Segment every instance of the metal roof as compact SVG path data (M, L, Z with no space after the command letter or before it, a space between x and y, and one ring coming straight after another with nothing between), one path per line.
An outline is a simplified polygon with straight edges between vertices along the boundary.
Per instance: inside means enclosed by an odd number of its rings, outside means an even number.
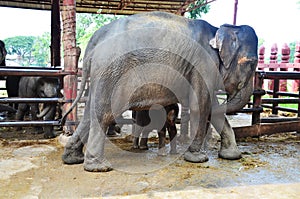
M173 1L165 0L105 0L107 1L101 0L76 0L76 12L83 13L90 13L113 14L119 14L126 15L140 13L140 12L155 11L157 10L179 14L186 11L186 10L191 3L196 2L193 0L171 0ZM23 8L43 10L51 10L51 4L52 0L0 0L0 6L5 7ZM61 6L62 4L62 0L60 0ZM211 1L207 1L208 4Z

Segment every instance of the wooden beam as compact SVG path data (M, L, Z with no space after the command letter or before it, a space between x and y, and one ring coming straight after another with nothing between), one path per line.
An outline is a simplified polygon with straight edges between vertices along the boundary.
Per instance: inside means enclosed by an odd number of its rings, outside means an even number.
M268 124L257 124L250 126L238 127L234 127L233 129L235 133L235 137L238 138L252 137L266 135L271 135L276 133L291 132L295 131L299 131L300 127L300 121L298 120L299 121L280 122Z

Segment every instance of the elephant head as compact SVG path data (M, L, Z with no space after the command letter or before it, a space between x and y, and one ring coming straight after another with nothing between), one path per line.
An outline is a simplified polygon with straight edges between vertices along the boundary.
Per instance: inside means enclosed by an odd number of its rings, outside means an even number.
M4 42L0 40L0 66L5 66L5 59L7 52L5 48L5 46Z
M248 102L250 97L252 94L253 82L253 78L257 64L258 60L257 51L258 40L255 31L251 27L246 25L241 26L223 25L217 30L215 37L210 40L210 44L213 48L218 50L220 62L220 72L223 79L225 89L228 94L227 112L233 112L238 110L244 106Z

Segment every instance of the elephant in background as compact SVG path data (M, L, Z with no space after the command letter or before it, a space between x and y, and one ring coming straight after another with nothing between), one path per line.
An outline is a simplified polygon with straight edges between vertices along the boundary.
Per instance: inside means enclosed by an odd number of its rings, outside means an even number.
M6 47L5 49L5 44L1 39L0 41L0 66L6 66L5 59L5 58L7 54Z
M173 104L163 107L159 107L159 109L136 111L134 115L135 122L135 126L133 134L133 148L137 149L138 148L142 150L148 150L148 137L150 132L154 129L158 129L159 142L159 146L158 155L166 155L165 141L166 137L166 130L168 130L170 141L170 153L173 154L177 153L176 146L176 142L177 131L175 121L178 116L179 108L177 104ZM141 139L139 142L139 138L142 133Z
M0 66L6 66L5 60L7 53L5 46L5 44L1 39L0 41ZM16 111L17 110L12 107L6 106L7 105L0 104L0 110L1 112L6 111L8 111L10 113L15 113ZM4 77L0 77L1 80L5 79Z
M146 110L155 104L165 106L176 103L180 103L185 107L189 107L192 139L191 143L184 155L186 161L198 163L208 161L208 157L203 148L203 142L210 122L221 134L221 148L219 152L219 157L227 159L237 159L241 157L241 153L237 147L233 131L225 115L226 107L218 105L214 91L225 90L229 96L227 104L239 100L235 98L241 96L240 92L244 90L254 74L257 63L257 45L258 41L255 31L248 25L241 26L223 25L217 28L202 20L193 20L160 11L135 15L117 20L99 29L91 38L85 52L83 70L83 78L79 93L71 107L66 113L62 120L63 123L67 115L79 100L89 74L91 78L90 91L82 120L67 144L62 158L64 163L69 164L84 163L84 169L88 171L108 171L112 169L111 165L106 159L104 153L105 132L114 119L126 110ZM86 150L83 155L83 147L86 143Z
M41 77L21 77L19 85L18 94L19 97L28 98L51 98L58 97L59 93L60 93L59 88L60 88L59 83L59 78ZM44 118L44 120L54 120L56 112L56 103L44 103L43 110L40 114L39 107L37 103L26 104L24 103L19 103L18 110L16 116L16 120L24 120L25 113L30 109L31 117L32 120L38 120L38 118ZM45 138L51 138L55 137L55 132L54 134L53 126L44 126L43 129L37 128L35 129L39 132L43 130Z

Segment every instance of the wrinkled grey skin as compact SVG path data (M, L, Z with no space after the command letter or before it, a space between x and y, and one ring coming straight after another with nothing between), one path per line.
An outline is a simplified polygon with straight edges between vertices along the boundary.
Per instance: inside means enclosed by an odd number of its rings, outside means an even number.
M158 155L165 156L167 153L165 145L166 133L167 129L169 134L170 140L170 154L177 154L176 145L176 139L177 131L175 121L178 116L179 108L177 104L172 104L161 108L157 110L148 110L136 111L135 116L135 130L133 133L133 148L136 149L138 148L142 150L148 150L148 145L147 145L149 133L154 129L158 130L159 142L159 146ZM139 143L139 138L142 133L141 139Z
M242 157L235 141L234 133L224 114L215 115L212 111L212 106L215 102L214 91L222 89L227 91L229 95L229 101L234 99L253 76L257 61L257 37L253 29L248 26L237 26L223 25L219 29L202 20L191 20L175 15L158 12L154 12L132 16L114 21L95 32L88 45L85 53L83 71L83 83L78 96L71 108L75 106L83 92L83 88L89 73L91 78L90 91L83 118L76 130L68 142L62 157L66 164L84 163L84 169L88 171L108 171L112 169L104 154L104 147L105 133L108 127L116 117L126 110L146 110L156 103L165 106L179 102L190 110L191 133L194 137L191 144L184 155L184 159L191 162L204 162L208 160L206 153L203 149L203 143L210 121L221 133L221 148L218 156L227 159L236 159ZM86 143L86 152L81 151Z
M28 98L49 98L58 97L59 91L59 82L58 78L40 77L21 77L19 85L19 97ZM48 120L54 120L56 112L56 103L45 103L43 109L42 113L39 113L39 108L37 103L27 104L22 103L18 105L18 110L16 116L16 120L24 120L24 116L29 107L30 108L31 118L32 120L36 120L43 117L45 121ZM56 137L53 130L53 126L43 126L44 138L51 138ZM37 131L41 131L43 129L36 128Z

